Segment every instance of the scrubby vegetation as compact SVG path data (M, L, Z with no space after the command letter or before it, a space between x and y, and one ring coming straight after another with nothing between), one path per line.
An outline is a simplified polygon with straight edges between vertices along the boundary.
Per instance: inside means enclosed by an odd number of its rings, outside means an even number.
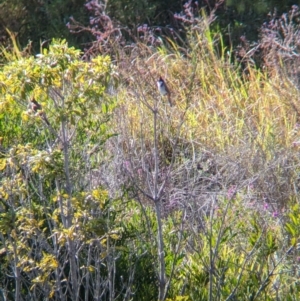
M185 6L185 13L176 17L185 23L185 37L169 30L163 40L151 26L140 27L136 36L130 35L131 43L125 43L125 31L115 28L111 19L104 18L108 35L94 41L84 53L60 39L53 39L50 44L42 44L37 56L19 49L17 41L11 32L11 48L1 48L0 98L0 300L137 300L187 300L298 300L300 296L299 269L300 208L299 203L299 133L298 38L299 32L297 24L298 9L295 5L288 15L273 19L261 28L259 40L251 46L245 39L238 49L226 48L222 33L215 29L215 12L194 14L195 7ZM172 106L157 92L156 81L160 75L165 79L171 91ZM74 21L72 30L88 30Z

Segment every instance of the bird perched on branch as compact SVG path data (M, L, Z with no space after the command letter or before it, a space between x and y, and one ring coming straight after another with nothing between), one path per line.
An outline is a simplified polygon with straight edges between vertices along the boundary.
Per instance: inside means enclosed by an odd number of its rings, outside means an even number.
M42 110L42 106L33 98L32 100L31 98L31 107L32 111L36 113L40 110Z
M31 100L30 107L31 105L31 110L35 113L39 115L45 122L47 125L51 125L50 124L47 118L45 113L42 109L41 103L40 105L33 97Z
M165 82L162 78L161 76L157 82L157 86L160 93L160 94L164 96L167 95L170 106L172 106L173 105L171 100L170 91L167 86Z

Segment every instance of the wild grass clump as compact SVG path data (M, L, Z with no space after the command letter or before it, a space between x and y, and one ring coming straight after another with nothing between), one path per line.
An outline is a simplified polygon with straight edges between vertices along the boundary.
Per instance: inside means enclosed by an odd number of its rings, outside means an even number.
M151 205L152 182L157 171L159 185L164 188L161 196L163 219L172 218L178 233L178 248L171 249L165 236L166 266L172 262L176 272L166 275L173 278L168 287L171 300L271 300L300 295L294 282L296 275L293 271L295 264L296 242L291 240L286 228L295 213L289 213L289 206L298 202L298 174L299 170L298 141L298 90L291 80L276 69L259 69L248 63L245 71L232 60L231 49L222 48L222 36L211 31L207 19L198 19L198 24L190 28L185 49L167 39L161 47L156 48L137 43L131 54L122 56L120 65L119 106L114 115L113 127L118 134L118 138L110 140L108 147L114 155L115 167L122 175L122 185L132 187L133 197L139 201L142 207ZM173 108L157 92L156 81L160 75L166 80L172 92ZM298 236L295 224L293 230L289 230L293 237ZM183 259L177 262L172 253ZM154 163L158 151L158 168ZM221 46L217 52L216 45Z
M267 200L276 206L284 207L286 202L295 195L294 184L298 169L297 146L298 133L297 128L298 114L296 108L297 89L290 82L288 78L283 78L276 74L272 76L268 73L257 69L249 65L245 75L231 59L230 49L222 48L219 54L215 50L216 43L222 45L221 36L211 32L206 21L199 19L199 24L190 29L189 38L185 50L166 40L165 45L156 49L137 43L133 57L123 55L122 62L117 63L120 67L119 108L115 114L113 125L118 135L123 158L134 156L137 163L134 168L138 169L141 161L146 160L148 168L152 169L150 160L153 142L153 123L152 108L158 107L158 140L161 169L168 168L173 161L172 190L182 182L182 172L189 166L199 166L191 173L197 173L200 178L205 177L206 181L217 182L218 189L224 193L233 185L241 189L252 184L257 194L257 203ZM156 81L159 76L165 78L170 89L175 106L171 107L157 92ZM141 164L140 170L147 168Z

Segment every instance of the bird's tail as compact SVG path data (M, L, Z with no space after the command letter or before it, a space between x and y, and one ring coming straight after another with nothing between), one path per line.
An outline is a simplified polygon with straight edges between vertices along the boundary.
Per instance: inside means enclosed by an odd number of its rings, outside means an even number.
M43 121L44 121L49 127L50 123L46 116L45 112L41 111L40 112L39 114Z

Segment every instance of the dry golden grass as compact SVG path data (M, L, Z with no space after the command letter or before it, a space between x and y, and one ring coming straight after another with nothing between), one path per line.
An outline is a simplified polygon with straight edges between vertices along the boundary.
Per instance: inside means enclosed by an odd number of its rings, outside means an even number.
M205 51L199 47L188 57L182 55L178 52L166 54L159 50L153 53L149 51L148 55L142 59L136 58L127 64L125 70L121 70L121 75L125 74L126 83L120 87L121 91L119 95L121 110L125 122L129 122L127 128L133 136L138 135L141 124L145 128L144 136L148 137L151 132L153 122L151 108L158 107L160 119L164 129L170 134L182 124L179 136L187 140L192 139L196 142L222 151L228 146L235 146L251 141L255 141L262 147L269 147L271 142L286 147L291 147L295 137L294 129L298 116L293 99L297 97L290 84L279 78L274 77L270 78L267 74L249 67L247 76L243 75L234 65L227 61L220 59L213 53L209 51ZM165 98L160 97L156 87L156 79L161 75L165 78L172 93L172 100L176 105L170 108ZM118 120L122 116L117 116Z
M297 102L298 94L297 89L286 79L248 66L246 73L227 58L225 49L221 51L222 55L216 54L214 40L206 28L201 32L190 33L189 44L185 50L172 43L166 42L166 46L156 49L139 44L130 55L124 56L119 64L120 83L118 96L120 105L112 122L114 130L119 133L125 153L129 150L138 152L141 157L147 153L149 157L153 149L153 109L158 108L158 140L161 160L168 164L173 156L178 165L187 159L192 160L208 152L218 157L215 168L222 174L224 190L233 184L241 186L253 182L257 182L257 199L266 192L272 195L271 199L282 204L294 196L293 187L299 164L297 157L297 140L300 140L297 124L299 120L300 107ZM157 90L156 81L160 75L165 79L171 91L174 104L171 108L166 99L161 97ZM265 181L271 183L266 186ZM285 162L290 162L287 167ZM238 164L239 168L233 166ZM286 191L282 191L283 186Z

